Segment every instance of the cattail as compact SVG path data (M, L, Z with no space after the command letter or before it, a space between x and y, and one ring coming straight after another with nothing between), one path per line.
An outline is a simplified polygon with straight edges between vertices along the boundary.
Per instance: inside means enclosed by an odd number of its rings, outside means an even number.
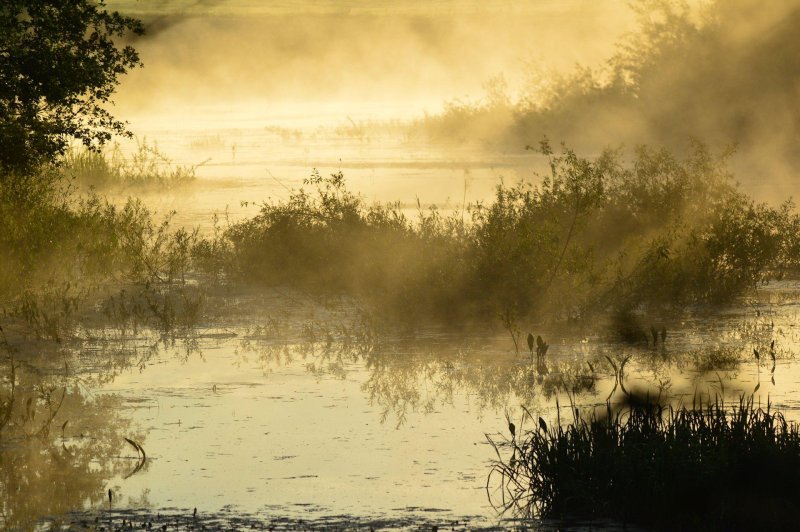
M539 425L543 432L547 433L548 428L546 423L542 417L539 417Z

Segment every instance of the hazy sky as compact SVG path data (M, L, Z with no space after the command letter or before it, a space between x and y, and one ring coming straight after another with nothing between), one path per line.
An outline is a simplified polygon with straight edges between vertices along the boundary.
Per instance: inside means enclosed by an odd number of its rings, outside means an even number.
M615 10L625 9L625 2L618 0L360 0L296 0L292 1L246 0L108 0L107 5L111 8L130 13L145 14L174 14L178 13L211 14L293 13L408 13L440 13L474 11L488 12L497 11L533 12L538 13L549 12L572 12L576 14L599 5L605 10Z

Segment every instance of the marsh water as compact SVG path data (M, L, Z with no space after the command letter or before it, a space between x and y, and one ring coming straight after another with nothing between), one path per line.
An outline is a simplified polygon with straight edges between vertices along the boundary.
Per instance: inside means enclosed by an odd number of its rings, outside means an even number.
M745 393L794 417L800 408L800 371L793 357L799 337L800 283L778 282L765 285L726 309L691 308L664 318L640 317L642 329L666 329L666 340L629 343L620 341L595 324L540 324L520 322L509 332L498 322L456 331L425 327L408 334L383 334L362 313L346 304L314 301L296 293L221 293L208 298L216 320L200 318L192 327L166 332L107 321L80 331L81 341L54 347L22 346L44 354L18 363L15 404L24 410L26 434L2 440L2 523L7 528L28 529L33 523L88 522L99 518L148 520L165 514L181 520L212 517L229 527L319 525L491 527L510 523L494 508L487 477L495 455L486 438L507 438L509 418L524 429L534 424L524 419L522 407L553 422L561 415L567 423L573 405L587 411L620 399L614 367L625 366L624 387L684 403L721 394L732 400ZM178 211L173 223L209 229L214 211L236 219L255 213L259 201L284 198L316 167L323 173L343 170L350 186L371 201L400 201L413 213L421 205L437 204L456 211L467 203L489 198L498 180L532 179L540 162L532 152L490 153L468 148L435 150L389 132L341 131L371 117L332 118L326 127L291 128L281 122L242 116L227 130L206 121L182 129L145 121L137 128L178 164L198 164L198 180L186 190L142 192L143 199L158 212ZM529 331L550 342L545 372L534 363L524 340ZM753 358L753 348L765 353L773 340L775 357Z
M129 510L154 514L222 516L247 516L263 524L326 524L495 526L513 515L498 515L487 493L487 477L493 454L486 437L507 438L507 416L524 428L521 406L554 421L556 401L559 397L563 416L568 418L570 394L579 408L602 407L609 396L619 400L610 366L601 366L604 355L619 363L633 354L625 379L628 389L645 389L685 403L723 391L730 399L754 393L756 402L770 403L794 418L800 406L799 374L791 353L798 334L797 304L786 300L800 293L798 285L776 285L763 290L761 303L737 307L714 317L687 314L671 326L664 347L629 346L568 330L545 332L552 345L547 376L536 371L528 352L517 353L508 335L473 336L431 331L422 338L373 338L346 314L324 314L251 301L260 312L239 326L195 330L185 336L167 338L141 332L139 337L108 332L65 355L69 374L25 364L20 370L19 398L51 388L55 403L62 390L67 398L49 423L51 433L32 449L29 441L4 441L5 526L25 528L34 520L91 508L101 516ZM762 344L768 338L779 339L776 368L744 358L713 363L715 354ZM47 411L31 417L31 430L45 422ZM126 438L138 443L146 454L145 463ZM595 361L595 372L589 372L587 361Z

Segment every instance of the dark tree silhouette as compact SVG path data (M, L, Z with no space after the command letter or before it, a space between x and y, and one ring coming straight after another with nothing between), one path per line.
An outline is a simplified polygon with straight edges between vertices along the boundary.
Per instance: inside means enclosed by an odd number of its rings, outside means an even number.
M121 38L127 34L143 34L143 25L136 19L107 11L103 0L1 0L0 5L0 169L6 172L29 173L39 165L62 155L72 140L76 139L89 147L96 148L106 142L115 134L128 135L124 122L115 119L105 108L121 76L131 69L141 65L138 54L132 47L121 44Z

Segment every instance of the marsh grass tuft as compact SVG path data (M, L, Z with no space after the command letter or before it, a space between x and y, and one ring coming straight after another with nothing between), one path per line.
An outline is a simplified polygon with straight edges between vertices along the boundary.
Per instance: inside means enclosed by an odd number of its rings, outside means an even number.
M203 300L198 291L189 289L189 276L200 269L194 264L204 264L197 231L173 227L172 212L160 219L139 200L131 198L121 205L115 205L96 193L78 194L63 178L57 166L41 167L36 175L0 174L0 270L0 322L23 324L32 336L61 343L73 336L74 330L106 296L124 286L133 287L131 292L152 293L147 309L158 318L158 327L163 330L171 330L196 321L200 314ZM134 300L130 306L115 309L126 320L125 312L137 312Z
M800 433L798 426L770 407L753 404L752 396L740 398L737 404L726 404L719 399L690 407L661 406L650 397L638 399L616 408L609 403L604 411L592 413L587 420L575 409L573 422L563 427L560 422L548 428L540 417L539 426L529 430L517 429L516 439L488 440L498 454L486 485L491 500L498 509L528 518L608 518L652 527L674 529L787 529L795 526L795 518L789 510L800 504Z
M79 184L101 188L119 187L124 188L173 188L187 185L195 181L197 168L201 165L176 165L154 144L149 143L145 138L137 142L136 150L127 156L118 143L109 151L103 152L82 148L74 148L65 154L60 169L64 176L76 179Z

